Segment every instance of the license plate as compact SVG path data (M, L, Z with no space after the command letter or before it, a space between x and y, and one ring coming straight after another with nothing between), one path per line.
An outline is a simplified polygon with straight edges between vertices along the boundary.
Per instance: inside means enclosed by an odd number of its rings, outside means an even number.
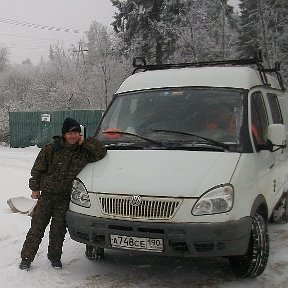
M113 247L125 249L126 249L155 252L163 252L163 239L147 238L143 238L127 236L119 235L110 235L111 245Z

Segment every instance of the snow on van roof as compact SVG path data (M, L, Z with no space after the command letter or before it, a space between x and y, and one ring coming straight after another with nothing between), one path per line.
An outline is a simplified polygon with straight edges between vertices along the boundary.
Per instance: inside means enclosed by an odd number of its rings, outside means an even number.
M247 67L206 67L188 68L170 69L139 72L127 78L118 89L117 93L155 88L192 86L201 87L224 87L248 89L256 86L263 85L258 71ZM274 77L267 75L267 79L272 88L280 89L278 82Z

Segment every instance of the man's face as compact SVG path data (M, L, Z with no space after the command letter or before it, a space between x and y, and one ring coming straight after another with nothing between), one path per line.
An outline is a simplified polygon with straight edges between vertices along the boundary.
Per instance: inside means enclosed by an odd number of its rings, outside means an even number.
M74 144L78 143L78 142L80 138L80 133L77 131L69 131L71 132L66 132L64 135L64 137L66 144L70 145L74 145Z

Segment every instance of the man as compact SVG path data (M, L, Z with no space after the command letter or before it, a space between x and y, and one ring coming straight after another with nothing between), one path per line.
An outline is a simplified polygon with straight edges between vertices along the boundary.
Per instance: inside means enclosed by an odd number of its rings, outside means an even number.
M31 170L31 177L29 180L29 187L32 191L31 198L38 199L32 215L31 226L27 234L21 253L22 260L19 266L20 270L28 270L37 252L47 226L51 220L49 236L49 243L47 256L54 268L62 268L61 258L64 239L66 232L66 224L65 220L66 212L69 207L71 189L73 180L86 164L100 160L106 155L106 150L103 144L94 138L85 139L80 133L81 129L80 125L72 118L66 118L63 123L62 132L62 137L58 136L53 137L55 141L44 146L39 153Z

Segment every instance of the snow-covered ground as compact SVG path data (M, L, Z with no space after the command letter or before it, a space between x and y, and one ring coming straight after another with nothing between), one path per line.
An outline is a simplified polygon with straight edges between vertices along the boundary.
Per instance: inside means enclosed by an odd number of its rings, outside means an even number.
M18 267L22 245L30 225L30 217L22 214L13 213L6 202L8 198L19 196L29 197L28 181L30 170L39 149L35 147L13 149L0 145L0 181L1 185L0 206L0 287L7 288L54 288L115 287L144 288L151 287L155 288L174 287L182 288L186 287L247 288L259 287L264 288L288 288L288 225L269 225L271 245L269 263L264 273L256 279L237 279L232 273L228 261L224 259L198 259L168 258L143 254L130 253L126 251L106 251L106 258L97 262L89 261L84 255L84 245L71 240L68 233L64 244L63 263L63 270L56 270L52 268L46 256L47 252L48 231L47 231L40 247L39 252L29 271L21 271Z

